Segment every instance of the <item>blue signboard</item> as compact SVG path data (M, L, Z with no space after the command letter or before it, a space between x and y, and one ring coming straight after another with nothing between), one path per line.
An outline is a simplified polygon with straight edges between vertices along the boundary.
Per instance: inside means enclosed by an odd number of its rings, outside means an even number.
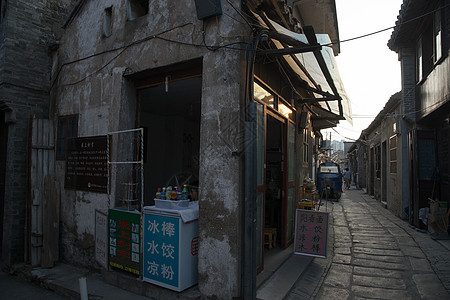
M180 235L179 220L181 219L168 216L149 214L144 214L144 228L145 232L143 242L143 256L144 254L143 276L150 280L174 287L178 287L179 281L179 241Z

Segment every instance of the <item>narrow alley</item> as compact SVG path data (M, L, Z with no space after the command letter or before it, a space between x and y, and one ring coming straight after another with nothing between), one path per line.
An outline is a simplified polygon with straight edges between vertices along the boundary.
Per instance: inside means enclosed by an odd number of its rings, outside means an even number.
M381 206L376 200L361 190L346 190L339 202L328 202L322 206L321 211L329 210L332 214L330 219L329 246L329 252L326 259L314 259L307 271L298 282L287 298L292 300L297 299L450 299L450 240L435 241L427 232L416 230Z

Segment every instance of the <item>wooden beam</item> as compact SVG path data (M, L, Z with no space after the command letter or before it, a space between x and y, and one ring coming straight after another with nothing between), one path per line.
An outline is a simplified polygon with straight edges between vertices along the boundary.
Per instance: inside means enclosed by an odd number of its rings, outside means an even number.
M301 41L290 36L282 33L275 30L271 30L268 32L268 36L273 39L275 39L283 43L285 43L291 46L311 46Z
M315 57L328 83L334 94L334 95L339 96L339 94L335 85L332 77L329 71L325 61L320 50L316 50L314 51L313 52ZM312 26L304 26L303 29L308 41L311 46L313 45L317 45L318 44L316 36L314 30ZM343 117L343 110L341 100L338 100L339 113L341 117L342 115Z
M341 99L338 97L330 97L328 98L315 98L301 99L297 100L301 103L312 103L328 101L336 101Z
M274 55L290 55L299 53L312 52L317 50L317 48L320 52L322 46L318 45L320 46L306 46L285 48L281 49L263 50L257 50L258 55L259 54Z

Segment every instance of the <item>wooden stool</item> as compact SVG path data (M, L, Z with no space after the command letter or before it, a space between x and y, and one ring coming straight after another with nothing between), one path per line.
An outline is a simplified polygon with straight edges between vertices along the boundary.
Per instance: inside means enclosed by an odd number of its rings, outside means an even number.
M269 249L272 249L272 247L276 247L276 244L277 232L276 228L264 228L264 246L268 246Z

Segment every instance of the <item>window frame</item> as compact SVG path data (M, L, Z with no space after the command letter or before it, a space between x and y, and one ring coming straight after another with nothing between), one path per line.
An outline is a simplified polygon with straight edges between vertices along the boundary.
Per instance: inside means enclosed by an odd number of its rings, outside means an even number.
M442 20L441 13L442 12L438 11L434 13L433 20L433 62L436 63L441 59L443 55L443 51L442 46L443 48Z
M397 174L397 165L398 167L397 160L398 138L398 135L397 134L392 136L389 139L389 170L390 174Z
M379 144L375 146L375 171L376 179L381 180L381 166L382 168L381 159L381 144Z
M416 81L419 82L423 79L423 62L422 43L422 37L419 37L419 38L416 43Z
M305 163L309 163L309 144L308 133L308 129L304 128L306 129L303 129L303 137L302 141L303 145L303 162Z
M416 81L418 84L427 78L430 73L432 73L436 65L439 64L446 55L446 52L444 48L445 38L443 24L442 12L438 10L428 19L424 27L416 41L415 49L416 53Z

